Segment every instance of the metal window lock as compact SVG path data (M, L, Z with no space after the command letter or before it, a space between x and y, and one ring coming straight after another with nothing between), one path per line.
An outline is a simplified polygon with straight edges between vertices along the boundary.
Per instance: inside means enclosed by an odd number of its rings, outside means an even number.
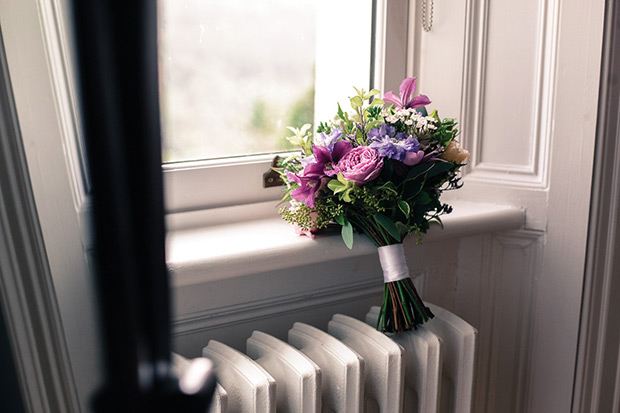
M272 162L269 170L263 174L263 187L266 188L280 186L285 185L281 178L278 172L273 169L273 168L278 166L278 162L280 158L279 156L275 156Z

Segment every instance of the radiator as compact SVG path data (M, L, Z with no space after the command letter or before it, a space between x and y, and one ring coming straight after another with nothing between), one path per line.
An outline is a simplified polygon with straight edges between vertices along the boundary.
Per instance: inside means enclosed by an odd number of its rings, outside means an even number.
M375 330L379 310L377 306L370 309L364 322L345 315L334 314L325 331L303 323L295 323L289 331L286 342L257 330L247 340L245 354L213 339L203 349L203 356L215 362L218 385L209 411L214 413L233 412L271 413L276 412L345 412L386 413L407 412L432 413L471 412L474 375L474 363L477 331L463 320L442 308L428 304L436 317L416 330L397 334L384 334ZM173 355L173 362L179 373L189 362L181 356Z

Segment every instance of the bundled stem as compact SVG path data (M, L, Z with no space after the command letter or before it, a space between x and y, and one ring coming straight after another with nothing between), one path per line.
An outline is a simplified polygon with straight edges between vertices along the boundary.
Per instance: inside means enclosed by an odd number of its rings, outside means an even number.
M377 330L390 333L406 331L412 329L416 329L420 325L434 317L433 313L424 304L417 292L411 279L408 277L398 281L385 283L384 288L384 297L377 324Z
M377 325L377 329L386 332L401 332L413 329L434 317L433 313L424 304L416 290L411 278L408 275L406 278L396 281L392 281L384 283L384 294ZM357 228L362 228L362 231L379 247L399 243L378 223L374 220L367 220L362 217L356 217L355 222Z

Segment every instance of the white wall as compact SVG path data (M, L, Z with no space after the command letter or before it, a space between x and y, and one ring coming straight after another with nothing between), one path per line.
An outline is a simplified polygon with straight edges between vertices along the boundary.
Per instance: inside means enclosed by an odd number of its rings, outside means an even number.
M436 1L433 28L429 34L415 28L410 70L420 77L420 91L428 95L442 110L444 116L459 116L464 145L474 153L463 189L454 194L457 198L509 204L526 208L526 225L524 230L496 237L482 252L476 245L462 244L459 257L458 284L454 309L480 329L476 411L503 412L565 412L570 410L584 270L601 54L604 1L574 2L561 0L512 2L476 0L462 1Z

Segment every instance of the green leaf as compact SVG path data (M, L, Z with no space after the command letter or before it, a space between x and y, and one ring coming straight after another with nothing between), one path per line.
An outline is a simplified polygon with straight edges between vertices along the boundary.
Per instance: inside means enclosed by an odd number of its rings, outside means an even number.
M389 158L385 158L387 159L384 159L384 166L381 172L381 176L385 181L389 181L392 177L393 173L393 165Z
M337 176L337 180L341 183L346 186L350 186L349 185L351 182L345 179L341 172L339 172Z
M311 127L311 124L307 123L300 128L299 134L302 135L306 133Z
M386 190L394 194L396 194L398 193L395 185L390 181L388 181L380 187L378 188Z
M353 188L347 188L346 191L345 189L341 195L341 199L345 201L346 202L351 203L352 201L352 199L350 197L350 193Z
M342 214L335 217L336 222L340 225L343 226L345 225L345 219L343 214Z
M415 203L421 205L427 205L432 201L432 197L426 192L425 191L421 191L415 198Z
M410 207L408 203L402 200L398 200L398 206L399 208L403 213L407 219L409 219L410 213Z
M371 89L373 90L370 90L368 94L370 95L368 96L374 96L380 94L380 91L376 89Z
M290 196L290 192L286 192L282 198L281 197L280 203L282 203L287 202L292 200L292 197Z
M371 121L367 125L367 130L378 127L384 123L383 119L379 119Z
M439 216L435 216L434 219L440 226L443 230L444 226L443 223L440 217Z
M339 103L338 104L338 109L337 113L340 119L345 120L346 120L345 115Z
M327 185L329 189L330 189L336 194L343 191L347 188L346 184L342 183L338 180L333 179L329 181Z
M357 96L356 96L352 98L351 99L351 106L354 110L363 106L363 102L361 97Z
M434 164L432 163L422 163L416 165L411 168L406 177L405 180L406 181L411 179L415 179L431 170L432 169Z
M399 242L401 241L400 231L398 229L395 224L391 219L384 215L380 213L376 213L374 216L375 219L389 234L391 236Z
M341 235L344 242L346 246L350 249L352 249L353 243L353 228L351 224L348 220L344 220L344 224L342 226Z
M384 100L377 98L376 99L375 98L371 104L371 106L383 105L385 102Z
M447 172L453 168L454 168L454 164L451 162L438 162L433 164L432 163L433 167L429 172L428 170L428 178L432 178L433 177Z
M399 221L395 223L400 233L402 239L408 234L410 229L409 226Z
M425 180L423 177L406 181L403 185L402 198L408 201L412 199L422 190Z

